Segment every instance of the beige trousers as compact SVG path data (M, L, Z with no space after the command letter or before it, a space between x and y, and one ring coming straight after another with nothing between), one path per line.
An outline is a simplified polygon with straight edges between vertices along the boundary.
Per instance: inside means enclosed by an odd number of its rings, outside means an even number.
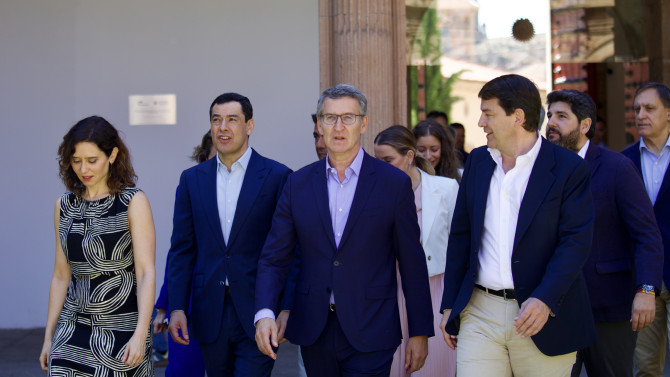
M654 321L648 326L638 333L635 351L634 366L634 375L637 377L662 377L665 363L666 347L666 338L668 338L668 327L670 323L670 293L663 282L661 292L656 298L656 311Z
M514 319L519 311L519 306L516 300L508 300L486 293L476 287L468 304L460 315L461 322L457 345L457 376L462 377L498 376L513 377L540 376L544 377L557 376L570 376L577 352L551 357L541 353L530 337L522 338L514 332Z

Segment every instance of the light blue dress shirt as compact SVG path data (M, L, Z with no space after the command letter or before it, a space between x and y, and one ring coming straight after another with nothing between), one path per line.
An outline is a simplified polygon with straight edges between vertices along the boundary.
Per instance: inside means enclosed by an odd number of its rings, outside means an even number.
M217 204L220 223L225 242L228 242L234 219L237 204L245 174L251 155L251 149L249 146L244 154L236 161L231 166L230 172L227 167L222 163L218 154L216 159L217 163L217 177L216 181L217 199ZM228 285L227 275L225 284Z
M644 142L644 138L640 138L640 149L642 174L646 190L652 203L655 204L656 199L666 173L670 160L670 136L666 141L665 145L661 150L660 156L658 156L649 149Z

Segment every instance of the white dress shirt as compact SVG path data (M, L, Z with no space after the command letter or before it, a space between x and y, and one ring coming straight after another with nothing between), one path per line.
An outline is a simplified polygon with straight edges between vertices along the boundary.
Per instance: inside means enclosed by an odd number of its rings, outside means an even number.
M587 140L584 146L579 150L578 155L583 159L585 159L585 156L587 152L588 148L590 144L590 140Z
M231 166L230 172L227 167L223 164L217 153L217 177L216 181L217 199L217 204L220 223L225 242L227 243L229 239L237 204L245 174L251 155L251 149L249 146L244 154L236 161ZM228 285L227 275L225 284Z
M514 288L511 265L511 260L520 206L528 183L531 172L541 147L542 139L538 134L537 141L529 152L516 158L515 166L506 173L503 171L502 157L499 150L490 148L488 150L496 165L490 184L486 206L481 244L478 254L479 260L478 272L476 283L485 287L497 290Z

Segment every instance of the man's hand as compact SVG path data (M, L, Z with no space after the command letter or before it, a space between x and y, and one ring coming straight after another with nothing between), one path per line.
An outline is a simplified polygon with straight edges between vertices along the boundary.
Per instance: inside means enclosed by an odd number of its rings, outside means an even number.
M545 303L538 299L533 297L531 297L521 304L520 310L515 320L515 332L523 338L537 334L541 330L548 319L550 312L550 308Z
M278 343L281 344L287 341L288 340L284 338L284 335L286 328L289 315L290 312L287 310L282 310L279 314L276 320L276 322L278 329Z
M275 361L277 357L272 347L278 347L278 330L276 322L271 318L262 318L256 322L256 330L255 339L259 350L264 354L270 357Z
M171 312L171 317L170 322L168 328L170 334L173 340L178 343L184 345L188 345L190 342L187 325L187 318L183 310L176 310ZM180 329L183 336L179 334Z
M167 330L167 322L165 321L166 317L166 310L164 309L158 309L157 313L153 322L153 330L154 334L159 334Z
M631 322L633 331L639 331L648 326L654 320L656 307L655 302L655 295L649 294L643 292L639 292L635 295L632 307L632 315Z
M428 352L427 336L415 336L409 338L406 350L404 366L407 374L410 374L422 368L425 362Z
M451 335L446 332L446 325L452 309L445 309L443 312L443 316L440 324L440 328L442 332L443 337L447 345L453 350L455 350L457 346L457 335Z

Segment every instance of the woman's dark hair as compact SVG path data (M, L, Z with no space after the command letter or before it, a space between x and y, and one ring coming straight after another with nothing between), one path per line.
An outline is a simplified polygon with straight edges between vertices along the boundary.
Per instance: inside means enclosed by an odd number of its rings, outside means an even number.
M104 118L97 116L91 116L76 123L66 134L58 149L59 175L64 184L66 189L80 196L84 193L85 187L71 167L72 159L77 144L83 142L92 142L109 157L114 149L118 147L118 152L114 163L110 164L107 185L112 194L117 193L126 187L134 187L137 178L130 160L129 151L121 139L116 129Z
M442 125L431 119L420 121L413 129L413 133L417 141L420 137L429 136L433 136L440 142L441 152L440 160L435 169L435 174L441 176L455 179L460 185L460 175L458 170L461 166L455 151L455 141L451 133L446 131Z
M374 142L375 145L388 145L398 152L400 155L405 156L411 151L413 152L414 156L413 164L422 170L432 175L435 174L434 169L428 160L416 152L416 139L411 131L401 125L394 125L382 131L375 137Z
M213 143L210 129L203 135L202 139L201 144L195 147L193 153L190 157L192 160L198 163L201 163L208 160Z

